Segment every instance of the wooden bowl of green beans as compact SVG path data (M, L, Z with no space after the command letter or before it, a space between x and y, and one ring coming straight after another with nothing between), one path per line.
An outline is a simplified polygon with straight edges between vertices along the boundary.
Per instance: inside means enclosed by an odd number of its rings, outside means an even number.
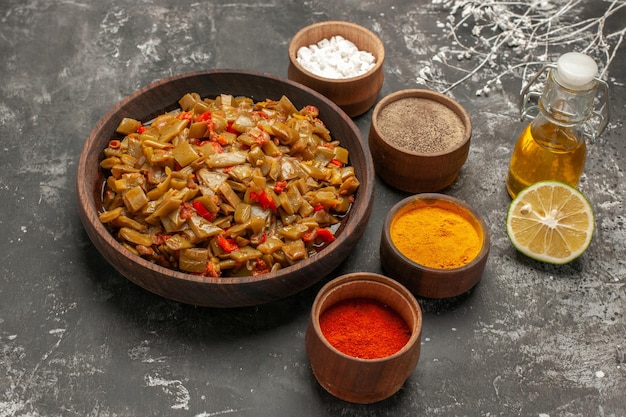
M365 150L359 129L338 106L312 89L276 76L249 71L210 70L173 76L153 83L131 94L110 110L93 128L84 146L77 169L77 195L80 218L93 245L112 267L135 284L166 298L195 305L214 307L242 307L267 303L296 294L327 276L347 257L363 234L372 209L374 171L370 154Z

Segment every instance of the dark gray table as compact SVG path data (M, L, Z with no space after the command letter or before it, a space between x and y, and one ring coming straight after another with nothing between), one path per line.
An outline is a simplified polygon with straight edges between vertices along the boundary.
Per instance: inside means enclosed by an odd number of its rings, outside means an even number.
M500 10L467 1L251 1L224 3L217 1L2 0L0 12L0 416L409 416L626 416L626 265L624 108L626 59L621 41L626 13L620 9L597 25L612 3L598 0L583 2L557 19L555 9L530 11L525 22L499 1ZM304 333L311 303L321 285L335 275L358 270L381 272L378 251L380 230L385 212L404 195L378 183L373 216L354 254L331 276L296 296L258 307L218 310L179 304L154 295L128 282L104 261L90 243L77 216L74 187L78 157L90 129L109 108L131 92L161 77L206 68L241 68L287 76L287 44L296 30L315 21L336 19L357 22L375 31L386 45L385 82L381 96L403 88L424 87L447 92L470 110L474 127L472 150L458 180L445 192L465 200L483 213L492 233L491 255L482 282L466 296L437 302L420 299L424 312L422 356L417 368L400 392L379 404L364 406L341 402L323 391L313 378L304 349ZM613 118L606 133L589 148L587 169L580 187L595 209L597 228L592 245L582 258L566 266L554 267L531 261L515 252L505 235L505 214L510 200L503 185L512 144L524 125L518 121L517 97L524 80L538 67L524 63L552 59L561 52L587 48L599 61L611 86ZM354 119L366 139L372 111ZM481 31L473 19L482 12L485 24ZM562 7L566 1L548 0L541 4ZM602 39L589 37L600 30Z

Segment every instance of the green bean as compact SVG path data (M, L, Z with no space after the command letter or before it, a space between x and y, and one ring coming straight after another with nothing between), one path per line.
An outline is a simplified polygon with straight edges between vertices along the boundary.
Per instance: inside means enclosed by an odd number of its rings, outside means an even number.
M321 240L319 230L323 228L326 236L350 208L360 184L349 162L349 152L335 140L319 118L318 110L310 105L298 110L288 98L255 102L250 98L222 94L213 98L202 98L192 91L179 99L180 108L160 115L145 124L131 117L121 121L116 131L126 136L112 138L104 151L100 166L105 174L101 221L108 224L124 247L137 255L169 268L210 277L251 275L275 271L305 259L331 242Z

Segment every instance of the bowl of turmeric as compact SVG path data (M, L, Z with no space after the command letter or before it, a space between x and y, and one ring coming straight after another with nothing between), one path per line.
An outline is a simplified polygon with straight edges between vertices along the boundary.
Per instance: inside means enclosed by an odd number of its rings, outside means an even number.
M427 298L446 298L458 296L467 292L477 285L481 278L487 262L490 246L490 233L482 217L470 205L459 199L440 193L423 193L408 197L397 203L386 216L381 236L380 253L382 267L386 274L402 283L416 296Z
M357 272L344 275L330 281L319 291L312 306L309 323L305 336L306 349L313 373L319 384L332 395L345 401L364 404L377 402L393 396L411 375L419 360L421 346L422 314L419 303L406 287L395 280L380 274L364 272Z

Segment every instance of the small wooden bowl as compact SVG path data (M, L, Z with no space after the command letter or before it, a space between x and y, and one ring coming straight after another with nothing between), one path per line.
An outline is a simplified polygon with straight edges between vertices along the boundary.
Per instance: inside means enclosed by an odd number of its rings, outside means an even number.
M469 153L470 141L472 130L470 118L465 109L458 103L444 94L422 89L409 89L395 92L383 98L376 106L373 112L369 135L369 145L377 175L389 185L399 190L411 193L434 192L442 190L454 182ZM425 99L425 103L442 104L456 114L460 120L454 120L455 124L461 122L465 128L464 136L459 144L444 151L432 152L420 152L409 150L405 147L400 147L382 132L379 117L385 107L399 100L409 98ZM430 129L433 125L414 125L415 131ZM439 120L435 119L429 123L447 123L444 119ZM425 114L425 119L431 115Z
M481 279L488 257L490 246L490 233L483 219L471 206L456 198L442 194L432 193L425 193L408 197L399 202L390 210L385 219L381 237L380 250L381 263L384 271L388 276L397 280L407 287L415 296L427 298L446 298L458 296L472 289ZM400 252L392 241L391 234L392 223L399 215L420 207L437 207L445 209L455 209L473 226L483 241L479 252L475 258L466 264L459 267L447 269L429 267L416 263Z
M418 302L406 288L394 280L379 274L362 272L344 275L329 282L319 292L313 304L305 338L306 349L315 378L326 391L343 400L355 403L371 403L380 401L393 395L399 390L413 371L419 360L421 344L422 312ZM377 359L362 359L346 355L332 346L322 334L319 318L325 310L340 301L355 298L370 298L389 306L403 318L411 330L410 339L404 347L392 355Z
M288 78L305 85L319 92L330 99L346 112L351 118L363 114L373 106L383 85L384 78L383 65L385 54L384 46L378 37L371 31L357 24L341 21L326 21L313 24L302 29L294 35L290 42L288 51L289 57ZM297 53L300 48L316 44L321 40L330 38L339 35L355 44L359 50L369 52L375 57L376 61L374 68L362 75L346 79L332 79L319 76L305 69L297 62Z
M95 126L85 143L77 168L77 194L79 215L88 235L96 248L109 263L123 275L136 284L166 298L195 305L214 307L238 307L255 305L277 300L294 294L321 280L345 259L359 240L366 227L372 209L374 178L371 156L364 149L360 132L352 120L327 98L309 88L279 77L255 72L231 70L209 70L178 75L155 82L133 93L111 109ZM311 104L319 109L321 118L334 137L338 138L349 151L350 162L360 183L353 206L337 232L335 241L315 255L296 264L277 271L256 276L208 278L164 268L134 254L124 247L99 220L98 215L102 207L102 186L104 175L99 165L104 149L112 138L116 137L115 131L123 116L147 121L164 112L178 107L178 100L188 92L196 92L202 97L214 97L221 94L250 97L257 101L268 99L278 100L285 94L298 109Z

